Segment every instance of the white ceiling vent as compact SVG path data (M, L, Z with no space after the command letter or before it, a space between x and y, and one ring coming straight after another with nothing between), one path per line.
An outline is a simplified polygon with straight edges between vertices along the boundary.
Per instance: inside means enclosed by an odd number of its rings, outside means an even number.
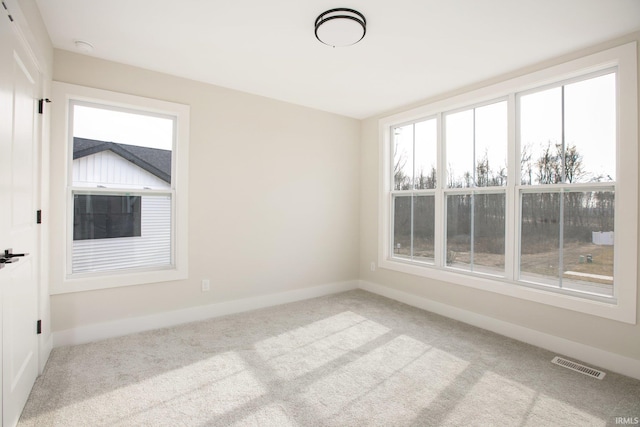
M557 356L551 362L558 365L572 370L600 380L604 378L605 372L565 359Z

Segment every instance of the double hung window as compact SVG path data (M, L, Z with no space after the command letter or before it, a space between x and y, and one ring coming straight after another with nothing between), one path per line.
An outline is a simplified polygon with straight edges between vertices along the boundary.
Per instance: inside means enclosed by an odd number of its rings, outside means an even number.
M172 240L172 203L175 191L172 187L172 163L176 117L73 100L70 103L70 128L73 132L70 193L73 201L73 210L70 214L73 224L71 256L71 274L104 272L145 268L168 268L173 265Z
M443 140L446 153L446 187L444 191L446 203L446 265L452 268L485 273L504 277L505 236L507 168L507 102L502 100L485 105L445 114L443 118L445 132Z
M614 258L616 171L616 70L605 70L595 75L589 75L564 83L518 95L520 164L519 279L524 281L596 296L614 297Z
M437 152L436 148L437 136L436 119L432 118L393 127L394 146L393 173L394 238L393 243L394 256L403 259L412 260L434 264L434 237L435 193L437 174Z
M57 293L181 279L187 276L187 216L188 106L84 87L54 82L54 94L57 99L67 99L66 105L59 104L56 117L65 117L67 125L56 129L65 128L66 160L55 163L55 170L61 171L64 163L66 212L64 232L65 250L63 280L53 285L53 292Z

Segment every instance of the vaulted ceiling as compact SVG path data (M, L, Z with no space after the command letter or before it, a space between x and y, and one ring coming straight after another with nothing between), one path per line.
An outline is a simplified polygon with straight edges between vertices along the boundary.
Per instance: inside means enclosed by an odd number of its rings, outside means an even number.
M95 47L90 55L357 118L364 118L602 42L640 29L640 0L348 0L337 2L317 0L134 0L89 1L85 0L36 0L55 48L74 51L74 40L86 40ZM358 45L333 49L317 41L314 35L314 20L321 13L336 6L359 10L367 18L367 35Z

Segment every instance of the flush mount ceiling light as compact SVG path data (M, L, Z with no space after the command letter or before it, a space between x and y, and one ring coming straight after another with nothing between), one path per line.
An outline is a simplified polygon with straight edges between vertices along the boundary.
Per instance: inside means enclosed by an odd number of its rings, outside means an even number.
M319 15L315 22L315 35L318 40L327 45L334 47L340 47L349 46L357 43L362 40L366 33L366 20L363 14L357 11L346 8L336 8L327 11Z

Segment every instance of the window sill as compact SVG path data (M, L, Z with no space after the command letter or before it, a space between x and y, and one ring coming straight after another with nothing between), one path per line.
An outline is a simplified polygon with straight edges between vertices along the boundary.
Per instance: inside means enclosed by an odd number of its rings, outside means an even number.
M579 312L631 324L636 324L636 312L635 301L630 302L620 301L613 299L601 298L597 300L561 293L554 290L548 290L535 286L529 286L525 283L513 282L497 277L488 276L484 277L440 268L433 266L425 266L393 259L382 258L379 262L379 266L386 269L449 283L495 293L521 299Z
M113 288L156 283L161 282L183 280L188 278L187 268L179 268L168 267L165 269L148 269L106 272L75 274L64 279L58 286L52 287L50 294L52 295Z

